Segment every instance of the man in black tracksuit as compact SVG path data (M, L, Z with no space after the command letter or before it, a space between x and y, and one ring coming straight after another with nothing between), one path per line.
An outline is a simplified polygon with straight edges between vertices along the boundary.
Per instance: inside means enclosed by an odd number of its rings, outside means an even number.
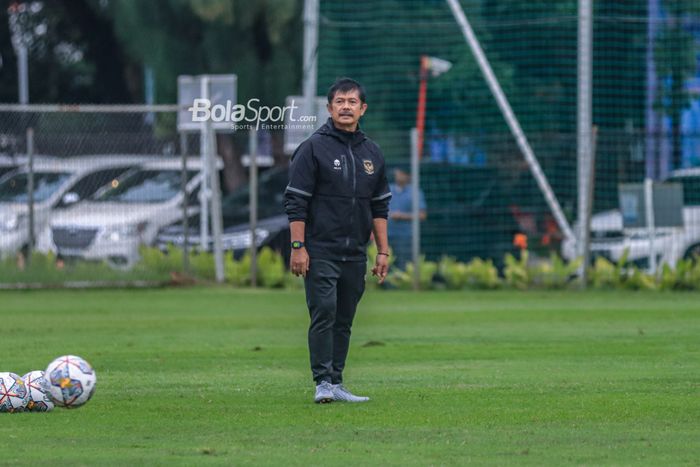
M342 375L349 346L351 327L357 305L364 291L366 267L366 249L372 231L379 251L372 271L382 283L388 271L387 219L390 196L383 156L379 148L359 130L358 121L367 108L363 87L354 80L343 78L335 82L328 92L328 109L331 116L325 124L299 146L292 157L290 169L290 182L285 192L285 205L290 223L292 246L290 265L292 272L305 278L306 299L311 318L308 339L312 374L316 385L315 403L338 401L363 402L369 398L352 395L342 384Z

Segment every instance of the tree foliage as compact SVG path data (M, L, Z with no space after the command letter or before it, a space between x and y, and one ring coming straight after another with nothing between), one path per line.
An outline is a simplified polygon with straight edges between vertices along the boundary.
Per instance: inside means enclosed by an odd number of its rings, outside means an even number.
M164 0L154 1L125 0L109 2L103 13L112 18L118 36L128 55L155 72L156 98L159 102L174 102L176 98L176 79L178 75L212 73L237 74L240 102L255 96L270 104L282 103L285 96L299 91L300 83L301 29L299 0L268 0L252 2L240 0Z
M29 100L34 103L57 102L79 103L84 102L100 103L129 101L137 84L127 78L132 75L134 64L125 57L114 35L111 21L96 14L88 0L55 0L49 1L21 2L21 18L29 56ZM0 100L6 102L17 102L17 66L16 57L12 45L8 8L4 5L0 10L0 53L3 61L0 70Z

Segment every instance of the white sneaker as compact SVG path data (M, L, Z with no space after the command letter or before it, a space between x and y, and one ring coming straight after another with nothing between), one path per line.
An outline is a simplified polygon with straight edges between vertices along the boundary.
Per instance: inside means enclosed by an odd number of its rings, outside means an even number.
M314 399L315 403L329 403L335 400L334 394L331 383L327 381L321 381L316 387L315 397Z
M341 384L331 385L333 397L335 401L356 402L364 402L369 401L369 397L359 396L354 395Z

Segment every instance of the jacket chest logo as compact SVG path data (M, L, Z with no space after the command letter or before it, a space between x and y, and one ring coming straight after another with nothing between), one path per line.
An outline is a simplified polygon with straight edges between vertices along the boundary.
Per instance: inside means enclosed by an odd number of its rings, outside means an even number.
M342 170L341 163L339 159L335 159L333 165L334 170Z
M363 164L366 174L370 175L374 174L374 169L373 162L370 160L363 160Z

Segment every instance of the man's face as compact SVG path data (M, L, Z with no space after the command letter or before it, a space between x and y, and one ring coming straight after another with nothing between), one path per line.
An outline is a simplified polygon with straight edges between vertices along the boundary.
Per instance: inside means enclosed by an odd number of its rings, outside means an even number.
M400 186L404 186L408 184L410 181L410 175L406 172L400 169L395 169L394 172L394 180L396 184Z
M337 127L354 131L360 117L366 112L367 104L360 101L359 90L353 90L346 93L336 92L332 100L327 106L329 112L333 121Z

